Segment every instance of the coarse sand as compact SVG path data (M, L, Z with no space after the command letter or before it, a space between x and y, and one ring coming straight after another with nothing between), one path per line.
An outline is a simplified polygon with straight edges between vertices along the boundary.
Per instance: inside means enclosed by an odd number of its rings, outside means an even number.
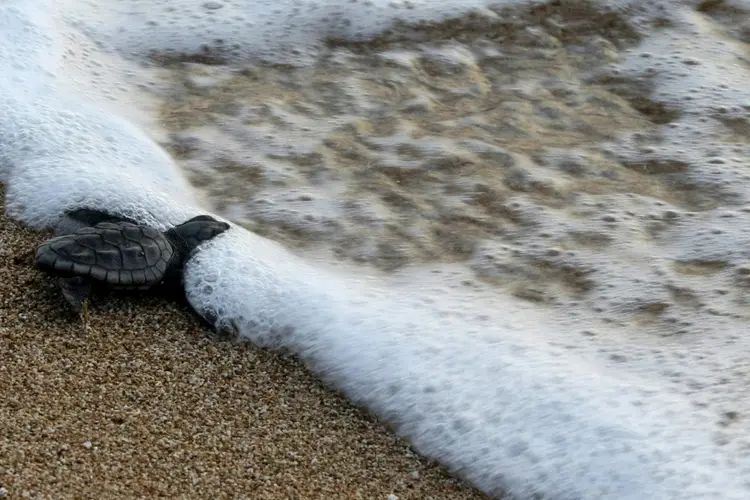
M33 251L46 234L26 229L16 222L0 216L0 495L9 498L190 498L317 499L476 499L487 498L419 456L375 419L320 383L296 359L249 345L235 345L217 340L184 303L155 296L98 296L93 300L87 325L70 312L51 280L33 268Z

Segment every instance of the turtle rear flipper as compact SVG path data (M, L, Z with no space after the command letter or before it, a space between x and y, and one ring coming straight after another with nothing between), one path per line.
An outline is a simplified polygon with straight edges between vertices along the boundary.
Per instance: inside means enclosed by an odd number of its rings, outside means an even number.
M64 296L67 301L73 308L76 313L80 313L84 305L90 294L91 288L91 283L79 276L73 277L58 278L59 285Z

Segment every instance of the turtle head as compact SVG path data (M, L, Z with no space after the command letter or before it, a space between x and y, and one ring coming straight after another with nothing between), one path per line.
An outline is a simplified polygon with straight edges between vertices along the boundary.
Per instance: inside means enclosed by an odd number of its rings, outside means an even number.
M207 241L224 232L230 228L229 224L219 221L208 215L200 215L189 220L168 230L165 234L175 248L180 254L183 261L202 243Z

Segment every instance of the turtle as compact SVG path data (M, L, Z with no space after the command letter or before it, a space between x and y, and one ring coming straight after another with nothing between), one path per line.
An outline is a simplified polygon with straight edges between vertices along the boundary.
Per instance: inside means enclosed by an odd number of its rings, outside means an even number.
M82 312L93 289L98 288L108 288L118 290L147 290L161 284L171 287L181 285L184 264L200 244L209 240L229 229L230 225L207 215L199 215L171 228L164 232L131 219L89 209L81 209L67 213L63 223L58 225L55 236L41 243L36 250L35 267L55 277L65 299L78 314Z

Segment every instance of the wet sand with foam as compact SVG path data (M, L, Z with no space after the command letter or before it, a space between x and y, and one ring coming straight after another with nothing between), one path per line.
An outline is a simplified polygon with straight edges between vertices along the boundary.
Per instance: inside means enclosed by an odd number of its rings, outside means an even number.
M197 212L192 187L211 204L202 206L242 226L207 246L188 264L186 290L195 309L259 345L283 347L301 356L325 380L399 429L424 454L442 461L487 492L556 500L592 498L747 498L749 476L747 387L750 346L744 341L750 300L750 228L747 27L750 12L742 2L622 1L505 2L440 23L422 9L462 2L428 2L388 30L398 6L377 3L300 16L296 5L243 18L235 7L262 7L264 2L211 3L213 8L153 0L91 13L77 7L55 15L7 8L0 18L61 36L55 39L24 28L3 54L12 76L0 78L0 168L8 187L6 207L12 217L39 228L52 224L63 210L83 206L103 207L163 228ZM295 45L290 66L271 40ZM116 120L117 115L134 120L147 134ZM61 74L53 54L65 46ZM55 75L36 87L36 74ZM68 83L88 98L73 98ZM122 91L112 91L110 81L121 81ZM310 1L310 8L337 3Z

